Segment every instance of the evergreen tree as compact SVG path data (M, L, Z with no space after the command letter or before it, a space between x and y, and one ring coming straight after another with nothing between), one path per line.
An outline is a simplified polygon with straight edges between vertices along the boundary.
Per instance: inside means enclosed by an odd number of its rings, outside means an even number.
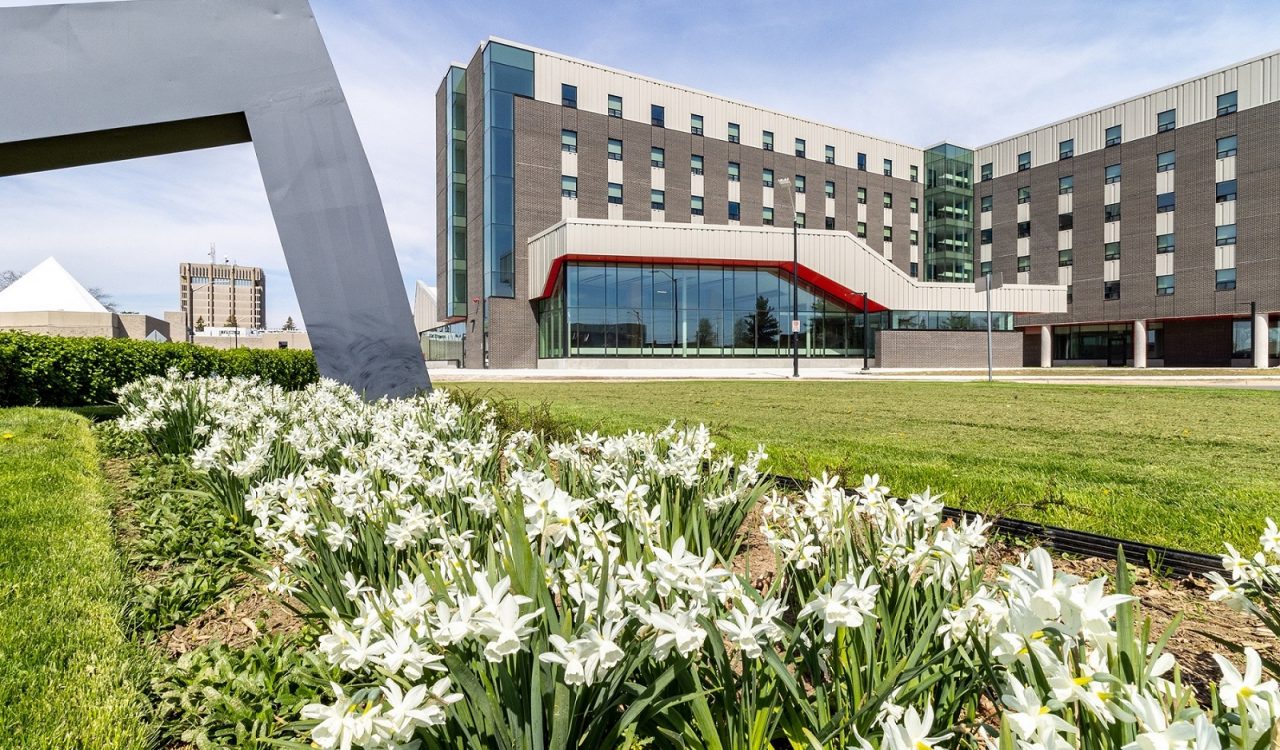
M292 331L296 330L296 326L291 316L288 316L283 326L283 330L288 331Z
M234 328L238 327L237 321L235 316L231 314L224 323L224 327L230 328Z
M715 331L710 319L704 317L699 320L698 326L696 332L696 338L697 346L702 347L707 347L715 345Z
M736 338L740 341L745 341L748 345L753 344L758 347L771 347L777 345L779 333L779 325L778 320L766 297L758 296L756 302L756 311L741 318Z
M195 322L193 327L195 331L203 331L206 326L205 322L202 316L199 316Z

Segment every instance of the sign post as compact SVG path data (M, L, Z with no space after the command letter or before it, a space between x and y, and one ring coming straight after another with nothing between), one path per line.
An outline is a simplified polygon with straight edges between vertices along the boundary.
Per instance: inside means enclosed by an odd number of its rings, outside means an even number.
M1001 287L1003 283L1002 273L994 274L989 272L979 279L975 285L975 291L981 292L985 291L986 307L987 355L987 366L988 382L993 382L993 334L992 311L992 290Z

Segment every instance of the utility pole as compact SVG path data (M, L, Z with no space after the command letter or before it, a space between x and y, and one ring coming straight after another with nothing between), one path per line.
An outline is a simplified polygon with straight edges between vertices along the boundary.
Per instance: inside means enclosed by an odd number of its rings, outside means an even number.
M990 272L987 275L986 294L985 292L987 318L986 322L987 334L987 358L988 382L993 382L993 346L992 323L992 285Z

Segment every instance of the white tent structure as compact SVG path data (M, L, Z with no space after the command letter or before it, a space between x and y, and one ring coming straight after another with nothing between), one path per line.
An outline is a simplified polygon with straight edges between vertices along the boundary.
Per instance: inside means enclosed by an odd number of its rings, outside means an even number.
M97 299L51 256L0 292L0 312L10 313L25 312L66 312L111 313Z

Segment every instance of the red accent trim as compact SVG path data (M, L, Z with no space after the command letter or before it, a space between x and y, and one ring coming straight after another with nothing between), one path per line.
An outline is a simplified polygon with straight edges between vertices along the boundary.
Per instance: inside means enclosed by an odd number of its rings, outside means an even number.
M791 274L793 264L789 261L730 259L714 259L660 256L628 256L597 254L567 254L558 257L554 260L542 293L532 299L542 299L552 295L566 262L614 262L632 264L646 263L685 266L728 266L778 269L785 277ZM860 312L862 308L862 295L801 264L797 267L797 274L800 280L850 305ZM867 304L868 312L881 312L889 309L869 298Z

